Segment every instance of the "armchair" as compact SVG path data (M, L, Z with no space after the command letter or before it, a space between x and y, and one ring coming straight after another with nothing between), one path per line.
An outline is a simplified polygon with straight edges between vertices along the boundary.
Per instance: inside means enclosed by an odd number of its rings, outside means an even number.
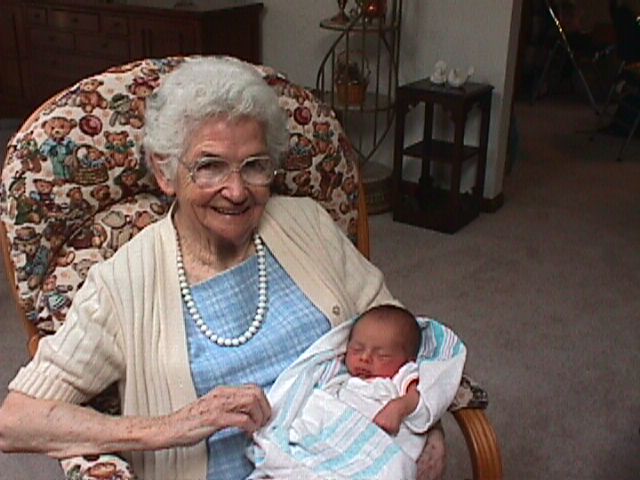
M49 99L30 116L9 143L0 186L0 246L4 256L9 282L13 289L20 316L27 331L29 352L34 355L40 338L55 332L63 322L73 295L81 285L90 266L107 258L141 230L165 214L171 199L165 197L142 161L141 145L145 98L152 94L165 74L190 57L169 57L161 59L149 59L115 67L79 82ZM308 90L289 81L282 75L265 66L255 66L279 95L280 104L289 113L290 148L273 186L274 194L312 197L322 204L364 255L370 254L366 206L357 168L358 157L331 109L316 99ZM485 416L486 394L465 377L451 410L466 437L475 479L498 479L502 477L501 461L495 433ZM67 479L119 479L134 478L127 464L117 455L66 459L61 463ZM105 412L118 414L117 392L113 387L94 400L91 406Z

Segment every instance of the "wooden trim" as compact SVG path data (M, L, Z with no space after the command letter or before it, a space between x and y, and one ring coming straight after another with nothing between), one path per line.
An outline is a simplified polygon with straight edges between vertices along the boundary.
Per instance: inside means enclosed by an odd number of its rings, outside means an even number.
M370 258L370 247L369 232L368 215L363 177L360 171L357 179L359 180L358 187L358 206L357 229L357 238L356 245L361 254L368 259Z
M501 480L503 476L501 455L497 440L496 434L487 417L484 410L469 408L455 411L453 415L459 426L464 436L471 459L474 480Z
M42 338L40 334L36 333L29 338L27 342L27 346L30 357L32 358L35 356L39 343L40 339Z
M498 211L504 204L504 195L502 192L495 197L491 198L487 198L483 197L481 204L481 211L484 213L494 213Z
M4 223L0 221L0 248L2 252L6 276L10 290L11 290L19 316L25 328L28 338L28 347L31 354L35 353L35 348L32 352L31 345L37 346L37 340L33 340L34 337L39 337L38 332L34 324L27 319L17 287L15 277L15 268L11 254L11 245L9 241Z

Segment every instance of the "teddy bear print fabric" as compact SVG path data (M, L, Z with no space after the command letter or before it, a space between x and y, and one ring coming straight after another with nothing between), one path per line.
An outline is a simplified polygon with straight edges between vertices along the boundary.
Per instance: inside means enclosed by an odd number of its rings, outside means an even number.
M108 257L141 230L165 214L171 202L158 188L144 161L141 143L143 134L145 101L161 83L164 76L190 57L172 57L140 61L113 68L101 74L82 80L43 104L25 123L9 143L0 186L0 213L12 251L10 260L14 266L16 288L26 315L42 334L52 333L63 323L74 293L81 285L91 265ZM281 106L288 113L290 137L289 148L273 186L274 193L313 197L323 205L342 229L355 241L357 214L357 156L330 108L320 102L308 91L268 68L256 66L264 78L278 93Z

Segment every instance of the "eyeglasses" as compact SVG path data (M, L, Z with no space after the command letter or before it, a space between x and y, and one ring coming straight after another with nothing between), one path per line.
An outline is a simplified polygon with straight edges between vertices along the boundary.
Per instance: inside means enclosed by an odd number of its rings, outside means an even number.
M264 155L247 157L239 166L235 167L223 158L212 156L203 157L191 166L187 165L181 160L180 161L187 169L194 184L200 188L206 189L214 187L222 183L229 178L232 173L238 173L245 184L256 186L265 186L271 183L275 174L275 164L271 157Z

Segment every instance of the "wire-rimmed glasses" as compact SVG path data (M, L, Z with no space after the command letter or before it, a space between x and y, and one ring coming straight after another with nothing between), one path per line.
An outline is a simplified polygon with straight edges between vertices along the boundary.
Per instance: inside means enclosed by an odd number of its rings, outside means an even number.
M223 158L214 156L206 156L200 159L192 165L186 165L181 159L181 162L189 172L192 182L200 188L206 189L215 187L227 180L231 174L235 173L239 174L244 183L255 186L265 186L271 183L275 175L275 163L271 157L267 155L259 155L246 158L239 166L233 166L230 162Z

